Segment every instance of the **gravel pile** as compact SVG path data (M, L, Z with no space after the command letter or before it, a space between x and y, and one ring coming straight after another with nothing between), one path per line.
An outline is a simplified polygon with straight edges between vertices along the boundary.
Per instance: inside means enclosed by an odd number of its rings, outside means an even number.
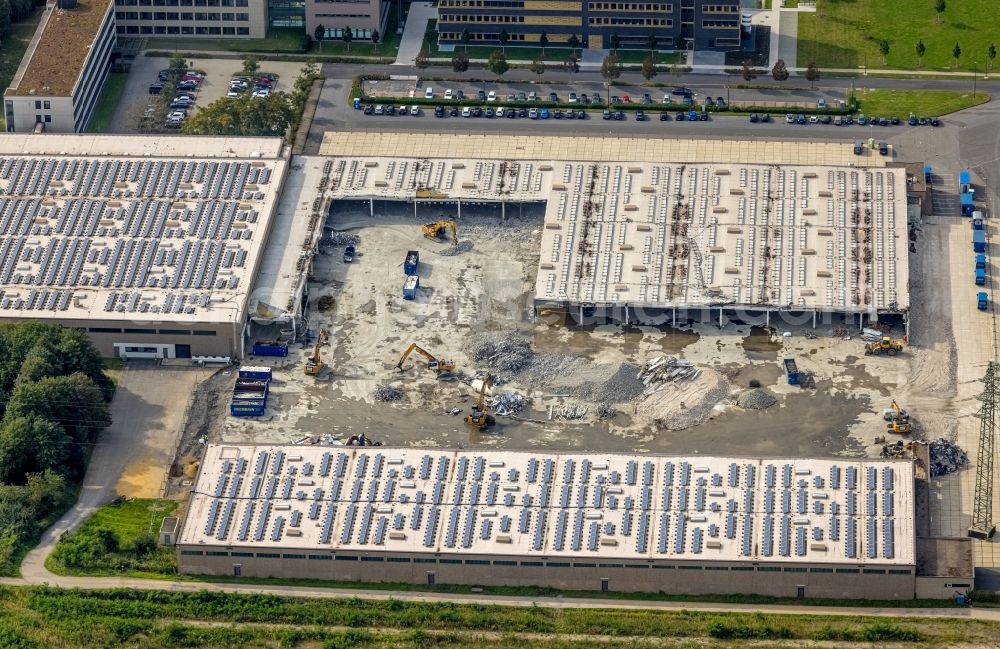
M597 406L597 414L600 419L611 419L618 413L610 404L602 403Z
M736 405L741 408L755 410L760 410L768 408L774 405L777 401L776 397L769 391L763 388L752 388L740 392L735 401Z
M385 402L390 402L397 401L403 398L404 394L402 390L393 386L386 384L379 384L373 391L372 396L376 401Z
M695 379L678 383L665 384L660 390L642 400L636 408L637 420L670 430L681 430L700 424L708 418L716 406L727 399L730 388L728 381L716 370L706 367Z
M360 236L356 233L350 232L333 231L328 233L326 237L324 237L324 242L336 247L337 246L346 246L351 245L356 246L360 244L361 240Z
M593 401L613 403L622 403L632 401L641 396L645 387L644 383L638 377L638 367L628 363L622 363L616 367L608 365L596 365L607 378L598 382L587 381L582 383L572 392L576 397Z
M469 350L469 355L474 362L491 370L508 373L515 373L520 371L530 363L534 355L529 342L515 334L497 332L479 335L472 343Z
M438 250L437 254L448 257L472 251L474 247L472 241L464 240L455 245L449 245Z
M969 465L967 454L953 442L944 438L940 438L930 442L929 447L931 477L953 473Z

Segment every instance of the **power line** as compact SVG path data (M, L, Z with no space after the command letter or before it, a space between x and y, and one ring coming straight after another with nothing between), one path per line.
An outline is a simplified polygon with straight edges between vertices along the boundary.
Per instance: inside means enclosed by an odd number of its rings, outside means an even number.
M995 448L996 408L998 400L998 372L1000 364L992 360L987 367L986 375L982 380L984 384L983 392L977 397L982 404L977 415L981 420L972 523L968 530L968 536L979 539L990 539L995 533L992 510L993 485L994 469L993 464Z

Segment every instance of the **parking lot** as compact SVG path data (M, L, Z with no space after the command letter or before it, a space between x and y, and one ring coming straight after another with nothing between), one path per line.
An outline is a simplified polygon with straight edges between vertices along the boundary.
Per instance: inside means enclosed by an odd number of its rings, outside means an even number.
M138 57L132 64L123 94L111 126L111 132L126 133L138 133L138 123L145 113L150 99L149 86L157 81L157 73L168 67L169 59L154 57ZM206 106L216 100L225 97L229 89L230 80L242 70L242 62L238 60L224 59L192 59L192 69L205 73L205 78L195 92L195 106ZM291 87L303 64L298 62L282 62L268 61L261 64L261 73L277 75L273 90L284 91Z

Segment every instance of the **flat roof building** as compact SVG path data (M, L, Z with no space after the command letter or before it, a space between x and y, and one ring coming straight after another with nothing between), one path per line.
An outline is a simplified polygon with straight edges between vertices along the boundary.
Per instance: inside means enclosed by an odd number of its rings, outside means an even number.
M0 321L41 320L87 329L102 355L147 358L207 356L241 356L248 297L270 232L272 217L288 164L281 138L191 138L185 137L8 135L0 137Z
M772 312L849 315L860 320L908 312L907 188L904 169L887 167L878 155L854 156L850 144L828 143L504 136L329 133L320 153L334 157L330 197L454 204L460 219L463 202L546 202L535 297L536 308L563 307L571 313L598 307L627 322L652 322L683 309L768 319Z
M112 51L116 42L113 6L110 0L66 0L57 4L48 4L25 54L4 96L7 131L26 133L40 128L47 132L64 133L82 132L86 129L110 70Z
M124 36L133 36L229 38L266 38L268 29L269 0L115 0L116 24L117 34ZM298 10L301 17L302 8L300 0Z
M547 453L310 446L249 446L220 444L208 446L177 543L181 572L257 576L425 582L429 573L437 583L525 584L598 590L608 578L613 590L662 590L666 592L741 592L793 596L800 586L816 597L913 598L915 557L912 462L895 460L684 457L606 453ZM703 570L705 579L676 571Z

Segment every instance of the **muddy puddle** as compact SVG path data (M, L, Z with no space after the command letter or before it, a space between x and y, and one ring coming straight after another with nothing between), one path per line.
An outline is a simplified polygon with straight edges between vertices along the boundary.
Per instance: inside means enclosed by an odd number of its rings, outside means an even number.
M635 358L643 343L658 345L666 354L681 354L686 347L698 341L700 335L695 332L670 328L652 330L633 327L590 327L582 326L573 328L559 327L546 327L535 331L532 342L534 349L541 352L572 354L592 360L609 349L616 349L626 357ZM636 358L636 362L645 362L647 358Z
M763 327L755 326L751 328L749 335L742 339L742 347L749 360L776 360L782 347L782 342L780 338L773 340L770 331Z

